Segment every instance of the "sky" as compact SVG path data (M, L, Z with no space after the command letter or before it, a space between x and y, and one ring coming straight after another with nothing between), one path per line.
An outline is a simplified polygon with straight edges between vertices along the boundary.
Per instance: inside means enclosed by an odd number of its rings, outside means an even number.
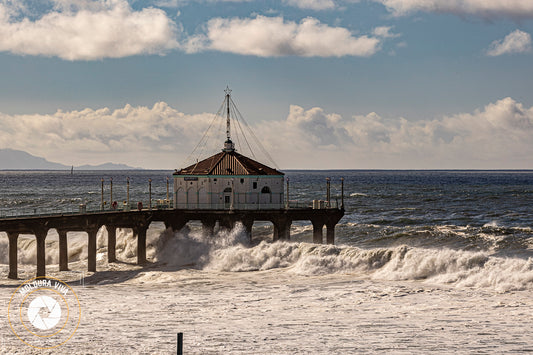
M279 169L533 169L533 1L527 0L183 0L0 0L0 148L18 149L66 165L98 164L112 162L150 169L179 169L219 151L226 136L214 117L224 98L224 90L228 85L240 112ZM209 144L195 150L209 126ZM252 146L256 159L271 165L258 148ZM245 145L236 148L248 156Z

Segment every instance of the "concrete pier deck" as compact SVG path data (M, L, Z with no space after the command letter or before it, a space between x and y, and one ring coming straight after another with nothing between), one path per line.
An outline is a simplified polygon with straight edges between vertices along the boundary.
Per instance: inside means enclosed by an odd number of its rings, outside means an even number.
M188 221L200 221L205 232L212 234L217 221L221 227L232 228L238 221L243 224L251 238L252 225L256 221L269 221L274 225L273 240L290 240L290 228L293 221L307 220L313 224L313 243L323 243L323 227L326 226L326 243L333 244L335 240L335 226L344 214L344 208L334 208L315 209L309 208L294 208L271 210L237 210L173 209L149 209L133 211L106 211L61 215L15 217L0 219L0 232L6 232L9 240L9 278L16 279L18 271L17 257L18 253L17 243L19 234L26 234L35 235L37 260L36 271L36 276L46 276L45 240L50 229L55 229L59 236L59 267L60 271L68 270L68 253L67 232L86 232L88 236L88 271L96 272L97 231L104 225L108 232L108 262L115 262L116 228L131 228L137 240L137 264L144 264L146 260L146 234L151 222L163 222L167 228L177 231L184 227Z

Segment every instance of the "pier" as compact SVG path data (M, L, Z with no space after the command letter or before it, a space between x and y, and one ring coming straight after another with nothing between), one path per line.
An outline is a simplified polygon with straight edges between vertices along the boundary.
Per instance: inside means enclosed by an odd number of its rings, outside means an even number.
M68 271L68 232L86 232L88 237L88 271L96 273L97 233L104 225L108 233L108 262L116 262L116 228L130 228L137 241L137 264L146 264L146 234L151 222L162 222L174 231L179 231L190 221L201 221L204 234L213 236L215 227L231 229L239 222L245 227L248 237L252 238L252 228L255 221L271 222L273 226L273 241L290 239L290 229L293 221L310 221L313 227L313 243L324 243L323 228L326 227L326 243L335 244L335 227L344 214L344 179L341 177L341 204L331 202L330 177L326 178L327 186L326 200L313 200L313 204L295 205L289 199L289 178L282 172L238 152L231 138L231 120L242 121L244 126L249 127L231 99L231 90L227 86L223 102L215 117L220 113L225 113L226 135L221 151L202 160L198 159L191 165L173 172L172 202L170 198L170 178L166 179L166 200L152 208L152 180L149 178L149 208L143 208L142 202L138 202L136 210L131 210L129 188L130 181L127 177L127 198L124 202L126 209L121 211L119 205L113 198L113 180L110 178L110 210L105 210L106 202L104 198L104 178L101 179L101 202L99 211L88 211L85 204L80 205L79 213L0 217L0 232L7 233L9 241L9 278L17 279L17 242L20 234L34 235L36 239L37 276L46 276L45 242L50 229L55 229L59 237L59 271ZM251 135L269 160L273 162L259 140L250 129ZM247 139L246 141L251 154L255 158ZM203 137L200 143L206 144Z
M282 240L290 240L290 229L293 221L310 221L313 227L313 243L324 243L323 227L326 227L326 243L335 244L335 226L344 214L344 207L331 207L325 208L288 208L272 210L222 210L192 209L149 209L130 211L103 211L42 216L11 217L0 219L0 232L5 232L9 240L9 269L8 278L17 279L18 275L17 257L18 253L17 241L20 234L34 235L36 239L36 276L46 276L46 266L45 243L49 230L55 229L59 236L59 271L68 271L68 232L87 232L88 254L87 266L89 272L96 272L97 233L104 225L108 233L108 262L115 262L116 228L131 228L137 241L137 263L141 265L146 263L146 234L151 222L163 222L166 228L170 228L174 231L179 231L190 221L200 221L205 234L213 235L217 221L220 228L233 228L237 222L242 223L251 239L253 222L258 221L272 222L273 226L273 241Z

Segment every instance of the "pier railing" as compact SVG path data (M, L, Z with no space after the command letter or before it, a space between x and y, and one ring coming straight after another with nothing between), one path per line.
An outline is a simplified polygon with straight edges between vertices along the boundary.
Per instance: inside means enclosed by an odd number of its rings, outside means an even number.
M246 204L238 203L233 205L225 203L217 204L201 204L195 203L174 205L173 201L161 200L152 200L152 203L141 202L131 203L130 205L124 204L119 204L114 208L107 205L103 209L99 206L92 205L66 206L61 208L55 207L28 208L22 209L0 209L0 219L50 216L65 215L88 214L107 212L124 212L140 210L151 210L182 209L194 210L201 209L211 209L228 210L232 209L245 210L276 210L289 208L290 209L327 209L331 208L335 209L340 207L338 201L334 200L329 203L326 201L310 201L290 200L288 206L286 202L282 204Z

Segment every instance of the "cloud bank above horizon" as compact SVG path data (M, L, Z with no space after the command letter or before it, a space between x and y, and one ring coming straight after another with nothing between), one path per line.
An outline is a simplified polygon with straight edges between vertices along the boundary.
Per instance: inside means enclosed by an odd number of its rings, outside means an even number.
M345 169L441 169L445 168L484 169L520 169L533 168L533 109L507 97L470 113L461 113L423 121L411 121L403 117L385 118L374 112L345 118L335 113L328 113L318 106L308 109L292 104L285 119L257 123L251 126L256 133L260 133L262 143L282 169L300 168ZM160 101L151 107L125 105L122 109L111 110L107 108L65 112L59 111L53 114L13 115L0 114L0 147L22 150L68 165L93 164L110 161L148 168L160 168L171 169L184 167L186 158L196 145L214 117L213 113L185 114ZM223 133L210 149L203 152L201 159L217 152L225 138Z

